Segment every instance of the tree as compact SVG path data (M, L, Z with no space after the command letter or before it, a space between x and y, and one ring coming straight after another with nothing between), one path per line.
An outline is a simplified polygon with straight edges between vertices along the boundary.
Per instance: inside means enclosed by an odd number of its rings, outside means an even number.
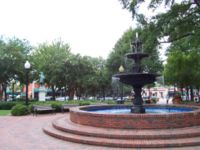
M139 13L140 4L141 4L145 1L143 0L120 0L125 8L129 9L132 13L133 14L133 18L136 18L138 22L144 26L148 26L149 24L153 24L155 29L156 30L153 30L157 37L160 43L166 43L166 42L170 43L186 37L190 37L192 42L195 44L199 44L199 37L198 39L200 32L199 28L200 22L199 18L200 16L200 5L199 7L200 2L197 0L192 1L188 0L177 1L173 0L151 0L149 4L149 9L152 11L156 9L161 8L164 2L166 10L162 13L158 13L150 17L146 18L145 14ZM164 39L162 38L166 39L168 40L162 40ZM157 32L154 31L157 30Z
M70 64L68 64L69 69L70 67L70 72L68 72L69 77L68 80L68 93L71 99L73 99L74 94L76 93L76 94L79 98L84 95L87 90L88 86L87 87L89 81L88 81L91 76L91 73L92 75L94 71L92 67L91 57L85 56L83 56L83 57L78 54L76 55L72 55L72 57L70 59Z
M193 101L193 95L192 91L193 87L198 87L200 84L199 79L200 81L200 72L198 68L199 68L200 64L200 55L199 50L195 50L187 51L186 52L179 50L177 50L170 53L167 60L167 63L164 70L164 75L167 82L167 83L175 85L175 83L178 87L185 88L190 88L191 90L191 98Z
M154 10L158 8L163 4L166 6L171 8L172 7L176 4L178 3L182 3L182 4L186 3L192 5L194 5L194 7L200 7L200 2L197 0L192 1L186 0L180 0L182 1L178 0L151 0L148 5L149 8ZM134 18L137 14L138 16L138 9L142 3L146 2L147 3L146 1L142 0L118 0L122 3L123 7L127 9L132 13L132 14Z
M0 82L2 85L4 90L5 100L7 99L7 95L6 90L8 83L13 79L20 81L21 84L25 83L25 77L24 64L26 59L28 59L28 55L30 52L32 48L27 40L21 40L17 38L12 38L10 39L6 39L8 40L1 39L0 44L0 55L1 53L0 62L0 67L1 73L0 78Z
M97 69L95 69L95 73L96 79L95 79L97 83L96 86L97 84L97 89L99 92L98 97L103 97L104 101L105 100L105 96L110 93L110 90L108 89L111 89L111 79L108 73L109 73L108 68L106 66L106 60L104 60L104 59L100 57L101 58L97 58L96 61L95 66L93 66Z
M76 92L76 94L79 98L82 97L94 96L95 97L100 91L104 94L102 94L105 98L105 92L107 88L109 85L109 79L106 75L105 60L101 58L94 58L87 56L74 55L76 56L74 57L73 57L71 61L73 66L70 70L71 70L71 77L68 83L69 83L69 91L72 91L68 94L72 96L74 95L74 92Z
M130 62L130 61L126 59L125 54L132 51L130 45L132 41L133 37L133 31L130 27L130 29L128 29L116 43L114 47L112 52L109 55L107 61L106 66L109 70L109 73L111 77L113 74L118 72L118 68L122 65L126 68L124 69L130 69L130 64L129 66L127 65L131 63Z
M63 69L66 64L67 61L69 61L69 57L71 56L70 49L69 45L65 43L60 40L56 41L55 41L50 44L44 43L39 45L36 49L34 53L32 53L33 68L35 68L38 74L41 72L43 72L45 76L46 82L52 89L53 95L53 99L55 99L55 88L63 86L65 87L66 85L66 75L64 71L63 73Z
M87 56L82 56L79 54L72 54L70 51L69 45L64 43L61 41L57 41L50 44L45 43L38 46L32 56L33 66L37 71L37 75L39 72L43 72L45 76L46 82L52 89L53 93L53 99L55 99L55 90L63 90L64 88L65 94L69 95L69 99L73 99L75 94L79 97L78 98L87 96L88 95L95 95L99 88L100 87L106 87L106 82L108 78L104 79L104 70L102 70L102 76L98 77L98 65L106 60L94 58ZM102 79L101 81L98 79Z

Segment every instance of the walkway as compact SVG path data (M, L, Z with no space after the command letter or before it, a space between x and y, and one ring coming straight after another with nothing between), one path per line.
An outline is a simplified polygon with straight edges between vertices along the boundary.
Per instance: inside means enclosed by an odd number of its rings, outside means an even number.
M4 117L0 117L0 149L3 150L123 150L119 148L111 148L107 147L93 146L68 142L67 142L53 138L43 133L42 128L44 126L48 123L57 118L64 117L62 116L68 115L66 112L65 114L61 114L51 115L53 114L46 115L30 116L32 115L19 117L8 116ZM200 149L200 147L187 147L185 148L176 148L172 150L176 150L196 150ZM128 150L134 150L132 149L125 149ZM171 149L168 148L168 150L171 150ZM140 150L142 149L138 149L136 150Z

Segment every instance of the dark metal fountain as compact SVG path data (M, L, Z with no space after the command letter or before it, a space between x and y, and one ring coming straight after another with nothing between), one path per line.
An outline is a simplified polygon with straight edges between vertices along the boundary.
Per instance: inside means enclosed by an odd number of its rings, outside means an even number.
M133 105L131 109L131 113L145 113L145 109L143 106L143 100L141 95L142 89L142 88L144 85L153 83L156 79L157 74L147 73L143 72L143 71L140 64L142 59L149 56L148 54L142 52L142 42L139 40L138 35L136 32L136 40L131 43L132 47L133 53L130 53L126 54L127 58L132 59L133 59L135 63L134 63L133 67L132 72L127 73L123 73L115 74L114 77L118 77L122 83L127 84L132 86L135 94L134 97L133 101Z

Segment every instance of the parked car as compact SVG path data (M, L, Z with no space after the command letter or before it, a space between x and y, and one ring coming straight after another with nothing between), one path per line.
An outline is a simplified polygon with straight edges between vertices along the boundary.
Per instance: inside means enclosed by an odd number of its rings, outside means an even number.
M52 100L52 96L47 96L46 95L45 100Z
M64 101L69 99L69 96L65 96L67 97L56 97L56 100L59 101Z
M113 97L105 97L105 100L113 100Z
M17 95L16 98L17 99L21 98L21 95Z

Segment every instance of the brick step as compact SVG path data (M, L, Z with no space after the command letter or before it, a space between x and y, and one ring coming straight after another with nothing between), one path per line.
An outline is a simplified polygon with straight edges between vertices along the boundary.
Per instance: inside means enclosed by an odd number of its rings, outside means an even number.
M61 131L56 129L50 124L43 128L43 131L47 134L51 136L62 140L67 141L78 143L93 145L104 146L116 147L127 148L163 148L176 147L195 146L200 145L200 137L189 138L169 139L114 139L98 137L91 137L87 136L79 135L74 134Z
M135 130L131 129L121 129L103 128L99 128L77 124L74 123L70 121L69 117L64 117L53 121L52 125L55 128L62 131L79 135L108 138L121 139L175 139L179 138L200 137L200 126L190 127L185 128L167 129L144 129L140 130L136 129Z

